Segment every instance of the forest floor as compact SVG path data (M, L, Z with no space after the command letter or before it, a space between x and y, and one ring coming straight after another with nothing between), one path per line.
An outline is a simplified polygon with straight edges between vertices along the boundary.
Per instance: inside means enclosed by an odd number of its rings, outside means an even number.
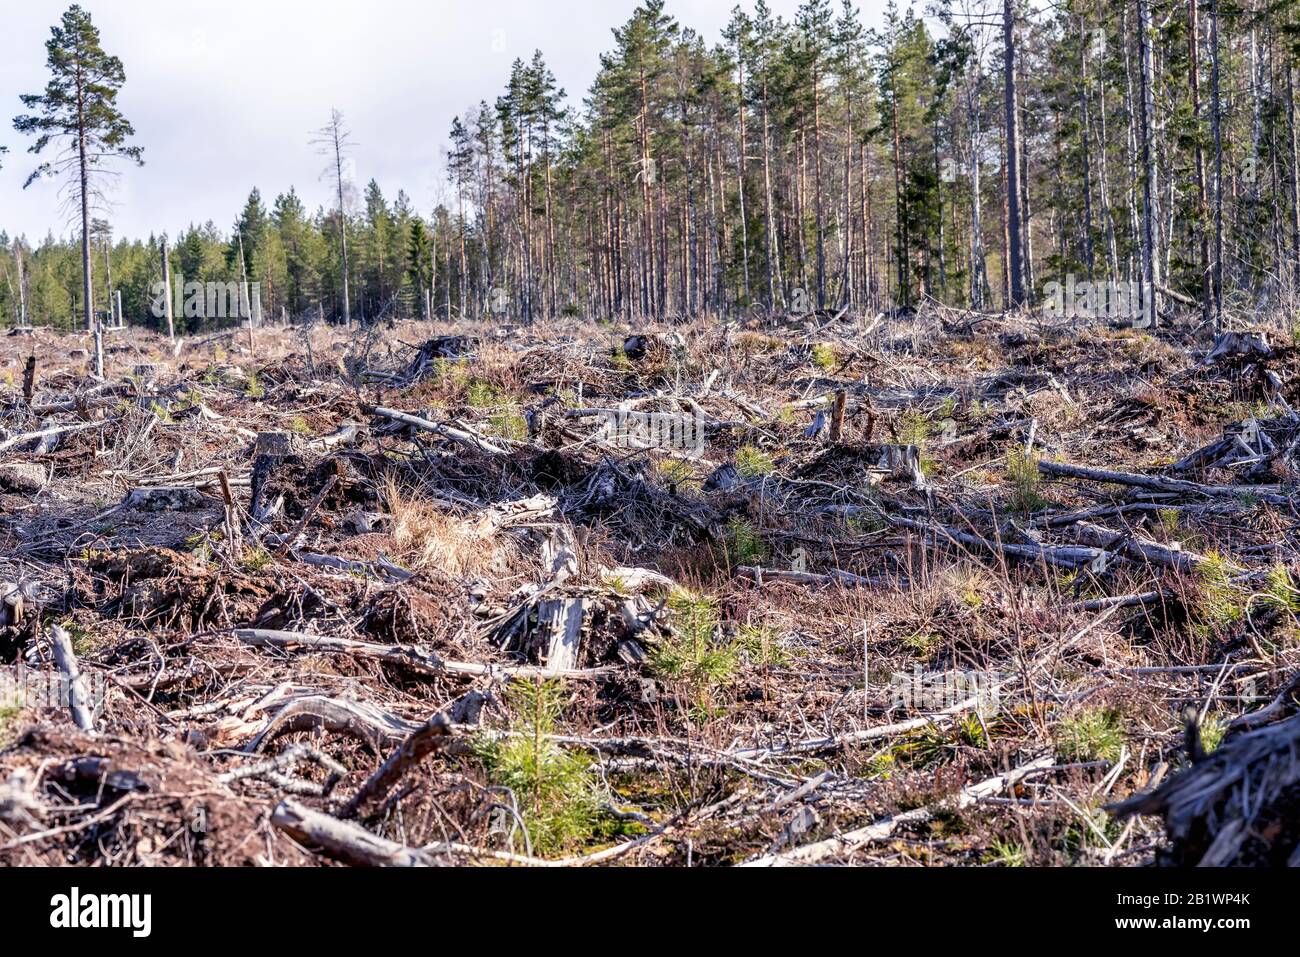
M628 329L576 322L520 327L402 323L351 332L328 327L241 330L180 341L134 331L110 332L98 380L90 336L20 331L0 339L0 864L565 863L599 865L1144 865L1173 859L1276 863L1295 853L1296 768L1225 838L1228 797L1190 827L1106 808L1190 773L1286 724L1300 686L1294 455L1300 444L1300 355L1287 328L1264 341L1194 332L1192 319L1153 332L1105 326L1047 327L1034 316L985 316L927 308L910 317Z

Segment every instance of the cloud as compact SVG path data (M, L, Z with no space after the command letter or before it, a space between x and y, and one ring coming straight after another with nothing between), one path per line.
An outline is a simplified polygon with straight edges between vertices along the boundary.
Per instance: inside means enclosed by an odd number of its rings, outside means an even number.
M580 105L598 69L599 55L613 47L611 30L630 17L635 1L583 2L576 0L365 0L132 0L81 0L99 26L104 47L123 60L128 78L119 101L146 152L144 169L124 169L112 214L118 235L145 236L211 220L227 231L253 185L267 200L295 185L309 209L329 203L329 187L319 179L322 161L309 144L311 131L324 124L332 106L343 111L352 130L358 179L376 179L390 199L403 188L426 214L436 201L451 118L484 99L492 103L505 86L511 62L540 48L572 104ZM22 110L16 94L39 91L46 83L44 40L66 6L65 0L27 0L6 10L6 28L0 35L0 95L15 115ZM54 183L20 189L34 162L23 139L5 123L0 140L11 148L0 176L0 229L37 238L71 232L58 210ZM715 43L734 0L670 0L668 11ZM774 12L790 18L798 0L772 0ZM869 0L863 18L873 22L884 0Z

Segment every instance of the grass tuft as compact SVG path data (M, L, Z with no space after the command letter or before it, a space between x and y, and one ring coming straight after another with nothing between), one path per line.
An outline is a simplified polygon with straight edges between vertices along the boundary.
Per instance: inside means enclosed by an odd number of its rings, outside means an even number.
M1125 741L1125 737L1119 712L1113 709L1101 708L1089 708L1076 715L1064 719L1060 724L1057 735L1056 746L1062 757L1072 762L1113 761L1118 760Z
M1038 467L1039 459L1037 455L1019 449L1011 451L1007 458L1007 480L1011 490L1010 506L1017 514L1030 515L1045 508L1047 503L1040 493L1042 478Z
M1208 560L1199 567L1196 573L1197 593L1194 598L1194 611L1200 624L1216 631L1232 628L1242 621L1245 613L1246 597L1241 588L1232 580L1235 570L1231 563L1218 552L1211 551L1205 556Z
M1263 591L1263 603L1268 607L1283 612L1294 614L1300 613L1300 591L1295 587L1289 570L1284 564L1278 563L1271 567L1267 575Z
M391 516L390 533L398 558L410 568L433 567L457 576L474 576L488 573L499 564L498 548L490 541L485 541L473 523L445 513L433 504L403 489L391 476L382 487L383 500Z
M985 861L988 865L1003 867L1026 867L1028 862L1028 854L1021 845L1011 842L1006 842L1000 839L994 839L985 855Z
M775 469L775 464L771 456L756 446L746 445L737 450L735 457L737 471L743 478L754 478L770 475Z
M830 344L820 343L813 346L811 352L811 358L814 365L825 372L831 372L838 366L839 360L835 348Z
M732 518L727 525L725 544L727 561L730 567L754 566L763 563L769 555L769 549L759 533L750 523L738 518Z

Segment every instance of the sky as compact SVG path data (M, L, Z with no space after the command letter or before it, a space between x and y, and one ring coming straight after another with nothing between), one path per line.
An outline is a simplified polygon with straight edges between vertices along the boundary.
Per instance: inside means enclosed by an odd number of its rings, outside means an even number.
M125 63L126 81L117 103L136 129L135 143L144 147L145 167L120 164L109 215L118 236L143 237L211 220L227 234L253 186L259 187L267 204L292 184L310 210L329 202L329 187L321 177L325 161L310 144L312 132L326 122L332 107L341 110L352 132L354 175L358 188L375 178L390 201L401 188L426 215L444 195L443 155L452 118L484 99L493 103L507 81L511 62L540 49L572 104L579 107L598 69L600 55L613 47L612 29L628 19L638 0L141 0L81 0L100 30L102 46ZM22 185L40 160L26 152L32 139L14 132L10 119L25 111L17 96L42 91L48 79L44 44L68 0L6 0L0 26L0 144L10 147L0 170L0 230L39 242L46 234L75 235L54 181ZM737 0L668 0L667 12L715 43ZM860 4L865 24L878 27L885 0L865 0ZM799 0L768 0L774 13L790 19Z

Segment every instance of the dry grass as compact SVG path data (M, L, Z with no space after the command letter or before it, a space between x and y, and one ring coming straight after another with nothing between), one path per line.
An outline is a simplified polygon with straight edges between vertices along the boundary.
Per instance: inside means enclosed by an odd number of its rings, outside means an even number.
M414 570L430 568L461 578L478 578L504 572L508 565L511 551L499 538L483 536L476 521L458 516L403 488L395 477L387 476L380 492L391 523L390 535L396 550L395 557Z

